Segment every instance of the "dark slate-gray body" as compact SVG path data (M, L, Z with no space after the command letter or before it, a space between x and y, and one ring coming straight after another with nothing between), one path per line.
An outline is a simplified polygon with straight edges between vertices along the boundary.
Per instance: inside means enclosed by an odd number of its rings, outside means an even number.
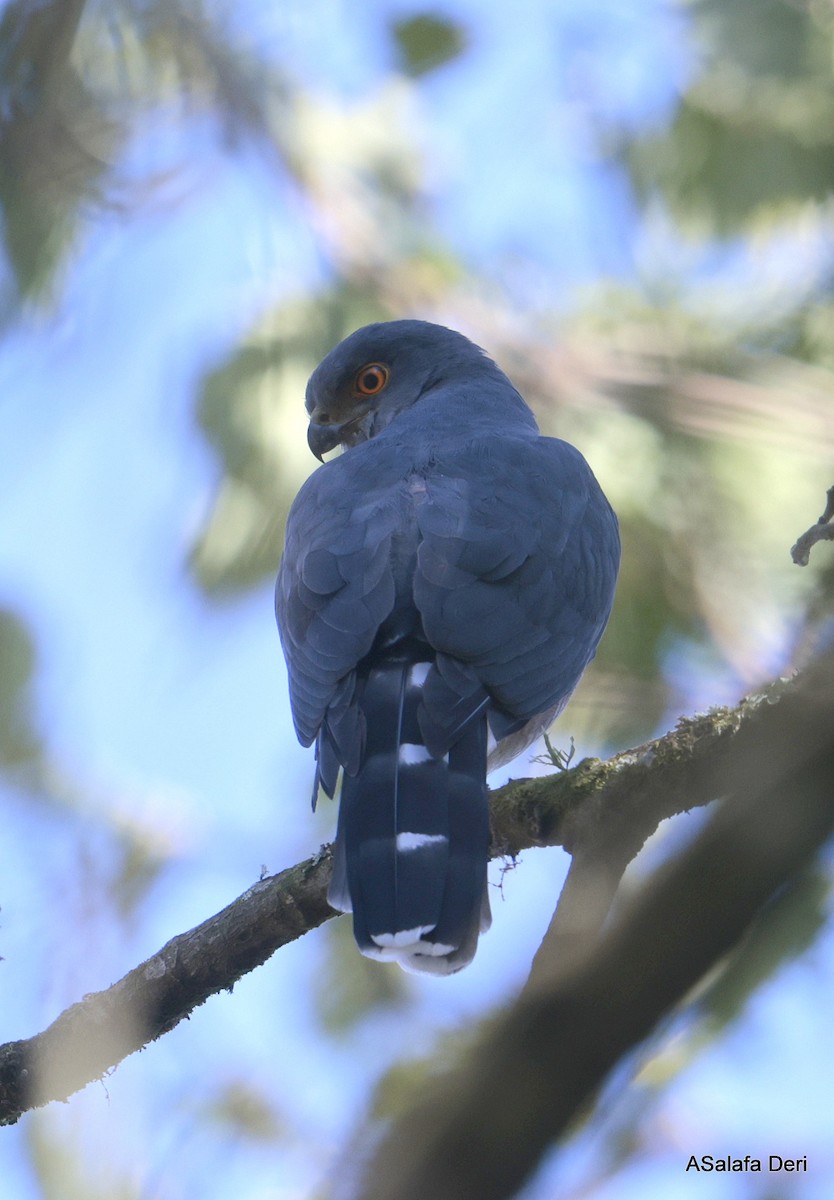
M582 455L564 441L541 437L530 409L495 364L468 342L473 355L430 385L375 435L319 468L302 487L288 517L285 552L276 588L276 608L288 669L296 734L305 746L319 738L319 766L329 792L337 764L351 777L360 772L367 739L367 715L356 694L366 688L369 668L407 645L412 658L429 662L418 714L422 738L434 760L441 761L471 723L487 718L498 743L493 762L513 755L542 731L566 702L595 651L611 610L619 556L619 541L615 517Z

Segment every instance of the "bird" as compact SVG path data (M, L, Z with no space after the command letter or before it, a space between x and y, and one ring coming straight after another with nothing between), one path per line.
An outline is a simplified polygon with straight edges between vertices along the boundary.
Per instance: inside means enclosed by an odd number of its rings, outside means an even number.
M313 807L320 792L340 800L328 903L339 912L352 912L355 939L362 954L418 972L445 976L467 966L491 920L487 876L490 840L487 771L512 759L547 730L570 696L595 652L611 612L620 557L618 521L582 454L568 442L541 435L531 409L496 362L462 333L428 321L404 319L366 325L337 344L313 371L306 389L309 449L322 463L303 484L290 509L276 588L276 616L286 662L294 730L303 746L317 745Z

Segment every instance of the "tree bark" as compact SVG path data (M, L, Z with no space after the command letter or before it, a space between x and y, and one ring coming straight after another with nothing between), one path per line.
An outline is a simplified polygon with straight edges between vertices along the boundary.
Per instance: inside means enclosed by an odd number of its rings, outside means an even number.
M225 909L190 931L180 934L110 988L89 994L65 1011L41 1034L0 1046L0 1123L14 1123L24 1111L68 1096L104 1074L127 1056L170 1030L212 994L230 989L241 976L265 962L275 950L335 916L325 900L331 865L330 847L323 847L318 855L257 883ZM564 846L579 861L617 861L621 870L664 818L711 801L715 796L715 769L727 759L740 732L754 720L762 705L778 712L792 686L777 682L763 697L749 698L736 707L684 719L668 735L605 761L586 759L575 768L544 777L510 782L492 794L493 856L513 855L530 846ZM573 944L584 944L605 917L612 887L589 924L573 928ZM560 956L558 943L546 959ZM538 973L549 974L540 963Z
M707 769L711 793L727 797L694 843L656 873L602 934L580 954L572 953L567 968L541 970L510 1008L484 1032L460 1066L435 1080L415 1105L395 1122L348 1195L360 1200L502 1200L515 1194L550 1144L581 1114L607 1075L743 936L761 910L808 862L834 830L834 654L830 654L774 704L762 703L732 738L731 750Z

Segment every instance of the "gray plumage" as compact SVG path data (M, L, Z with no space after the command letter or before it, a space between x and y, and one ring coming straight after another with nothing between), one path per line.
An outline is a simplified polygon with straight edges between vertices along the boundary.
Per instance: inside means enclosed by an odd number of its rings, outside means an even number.
M318 456L342 443L346 452L323 465L304 484L291 508L276 592L276 611L287 663L294 726L303 745L317 741L317 782L332 796L342 770L342 793L331 904L352 913L362 951L421 971L448 972L464 966L475 952L479 930L489 924L486 873L489 834L485 783L487 726L497 743L489 765L509 760L543 731L562 708L594 653L610 613L619 558L616 518L580 453L563 441L541 437L529 407L495 363L461 334L421 321L398 321L361 328L333 350L312 374L307 391L310 446Z

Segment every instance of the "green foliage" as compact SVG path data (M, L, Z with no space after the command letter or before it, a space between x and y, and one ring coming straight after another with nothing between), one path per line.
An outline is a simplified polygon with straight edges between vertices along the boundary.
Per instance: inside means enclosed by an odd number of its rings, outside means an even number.
M410 76L419 77L451 61L460 55L466 44L464 32L460 27L444 17L431 13L424 13L394 21L391 28L403 70Z
M713 1035L740 1015L751 996L783 966L799 957L810 948L830 917L832 886L832 878L820 865L814 864L803 872L762 914L746 939L730 957L724 969L699 1003L707 1018L707 1027Z
M59 0L34 6L24 0L14 0L0 18L0 195L6 251L19 294L38 296L48 290L76 228L79 204L99 194L108 154L114 150L115 127L69 60L85 0Z
M94 1167L84 1162L71 1138L57 1132L49 1115L45 1113L36 1113L26 1125L26 1136L32 1172L42 1200L140 1200L141 1192L128 1171L118 1172L102 1156Z
M459 262L428 225L421 189L422 166L402 139L407 107L383 93L351 111L335 110L321 100L299 96L284 132L310 220L323 230L322 244L331 277L312 294L285 300L264 316L243 345L204 379L198 409L198 422L221 460L222 478L210 512L197 537L189 562L197 579L208 592L220 595L248 587L276 573L284 520L293 495L315 464L305 444L304 389L311 370L333 345L360 325L399 316L445 295L462 274Z
M19 618L9 611L0 609L0 767L17 769L25 765L30 765L40 757L42 749L39 735L33 725L31 710L31 685L36 663L34 645L31 636Z
M641 141L626 152L637 192L647 201L657 189L678 217L689 227L699 231L711 226L724 236L737 232L750 218L776 219L810 199L822 203L834 187L834 157L828 132L817 134L809 145L802 130L780 128L771 122L771 112L783 103L781 94L750 97L749 90L760 91L760 85L735 88L733 82L710 79L683 101L671 132ZM823 115L834 130L834 104Z
M244 1139L265 1145L281 1140L286 1134L284 1120L267 1094L246 1079L233 1079L222 1085L202 1106L202 1116L215 1128L218 1135Z
M199 425L221 460L224 478L191 554L191 567L201 585L209 592L228 593L256 584L277 572L286 514L296 490L314 464L304 441L304 386L315 364L331 346L358 325L390 316L360 289L347 284L313 298L283 304L233 357L205 377L198 409Z
M322 970L318 973L314 996L317 1013L323 1029L336 1036L345 1035L362 1020L394 1006L402 1006L408 999L407 976L394 964L380 964L357 954L350 917L343 917L328 923L322 932L326 961Z
M809 202L823 203L834 187L834 77L832 73L834 23L830 8L822 4L797 5L787 0L693 0L688 6L702 56L697 78L685 93L671 126L622 144L620 150L639 195L646 201L658 192L676 216L690 229L730 234L742 231L751 220L772 222Z
M259 57L232 40L201 0L122 0L112 20L81 0L12 0L0 19L0 209L4 247L12 278L0 302L8 320L21 300L48 300L88 221L97 211L139 199L124 191L118 168L119 151L131 132L130 117L138 124L149 110L167 104L169 120L178 106L183 110L201 106L213 113L226 142L251 139L285 162L281 130L285 92L281 75L266 71Z

